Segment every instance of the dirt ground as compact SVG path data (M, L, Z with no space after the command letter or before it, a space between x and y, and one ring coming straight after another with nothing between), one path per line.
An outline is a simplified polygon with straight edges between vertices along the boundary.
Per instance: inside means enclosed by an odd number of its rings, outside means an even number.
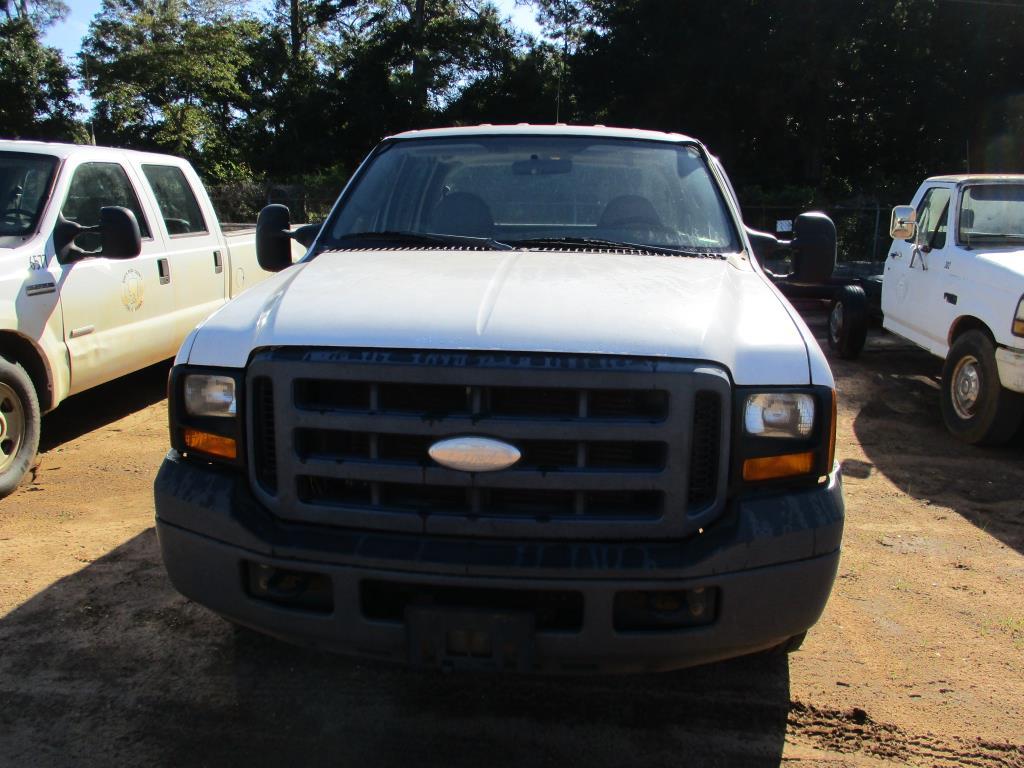
M838 455L845 468L847 523L842 564L830 604L800 651L788 658L748 658L654 677L549 679L428 674L309 651L241 631L175 594L162 571L153 529L152 481L167 444L164 365L74 398L44 420L44 457L34 480L0 504L0 766L544 765L819 765L1024 766L1024 441L1003 450L981 450L957 444L940 425L937 382L939 362L890 336L874 335L860 362L833 361L841 397Z

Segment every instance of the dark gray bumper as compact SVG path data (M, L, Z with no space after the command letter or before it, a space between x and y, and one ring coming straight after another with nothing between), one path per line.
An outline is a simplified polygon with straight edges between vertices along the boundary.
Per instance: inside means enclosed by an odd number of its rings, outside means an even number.
M155 483L157 530L164 562L172 583L182 594L239 623L291 641L348 653L402 661L408 658L407 628L401 623L366 619L359 592L363 580L383 580L418 585L573 591L583 595L582 627L576 632L538 632L535 639L537 667L547 671L654 671L708 662L772 647L812 627L825 607L838 565L844 513L839 476L834 476L827 487L736 502L722 520L685 542L588 543L487 541L348 531L281 523L254 500L242 475L184 462L172 451L165 460ZM616 632L612 619L614 595L624 590L717 588L719 600L715 622L706 626L658 632ZM325 615L282 607L248 596L242 575L245 562L299 569L331 577L335 610Z

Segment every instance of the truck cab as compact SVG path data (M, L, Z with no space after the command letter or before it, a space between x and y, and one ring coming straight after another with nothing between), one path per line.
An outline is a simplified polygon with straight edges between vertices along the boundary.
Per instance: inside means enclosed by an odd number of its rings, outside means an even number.
M885 264L882 292L883 326L945 360L942 377L942 414L949 431L964 441L976 444L999 444L1014 436L1024 416L1024 244L1024 176L996 175L933 176L922 184L909 206L895 208L891 227L894 239Z

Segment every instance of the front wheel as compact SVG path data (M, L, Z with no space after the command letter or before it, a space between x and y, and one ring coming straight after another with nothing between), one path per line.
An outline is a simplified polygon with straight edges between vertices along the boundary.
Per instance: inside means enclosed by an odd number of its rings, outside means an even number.
M0 357L0 499L11 494L18 486L29 469L38 449L41 419L37 395L31 380L21 365Z
M832 303L828 322L828 342L831 349L844 359L854 359L858 357L866 342L868 319L866 294L861 286L847 285L841 289Z
M1014 435L1024 416L1024 397L1001 387L993 342L981 331L971 330L956 339L945 360L942 377L942 415L948 430L961 441L976 445L998 445L1006 442Z

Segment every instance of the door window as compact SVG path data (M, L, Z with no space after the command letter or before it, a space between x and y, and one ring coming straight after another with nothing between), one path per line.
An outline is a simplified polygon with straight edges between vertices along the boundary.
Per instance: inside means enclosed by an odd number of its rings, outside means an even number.
M918 227L918 233L917 242L921 245L928 245L935 249L940 249L945 246L947 233L947 224L949 216L950 189L942 187L936 187L928 190L918 207L917 215Z
M150 231L137 196L124 169L117 163L92 162L80 165L75 172L62 211L64 217L85 227L99 225L101 208L109 206L125 207L133 212L137 220L142 238L150 238ZM86 251L98 251L102 245L99 233L84 233L75 240L76 245Z
M169 236L204 233L208 231L198 202L182 170L176 166L154 165L143 165L143 171L156 197Z

